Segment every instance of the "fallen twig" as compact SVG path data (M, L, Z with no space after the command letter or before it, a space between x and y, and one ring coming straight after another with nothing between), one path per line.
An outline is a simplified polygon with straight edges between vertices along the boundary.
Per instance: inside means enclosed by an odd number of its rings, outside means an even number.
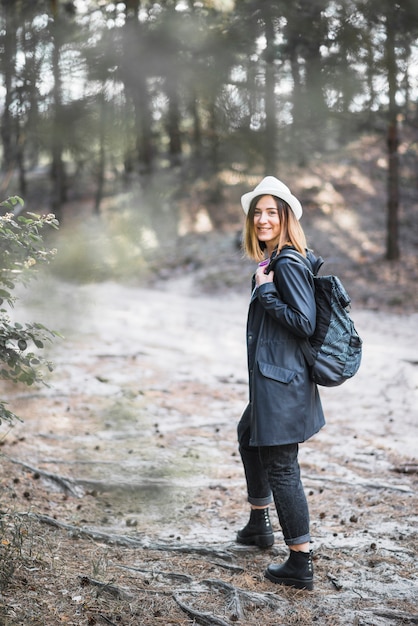
M118 626L108 618L102 614L98 614L98 618L99 617L104 621L111 626Z
M211 588L219 589L234 596L241 598L246 602L259 605L266 605L272 608L277 608L282 602L282 598L274 593L268 592L264 593L249 591L234 586L224 581L216 579L206 579L201 581L201 584L208 586Z
M215 580L205 580L202 584L207 584L211 587L214 587L220 589L226 593L228 597L228 606L236 619L244 619L244 614L241 603L240 596L242 591L234 586L223 581Z
M243 573L246 569L240 566L228 563L220 562L215 560L211 560L210 563L211 563L218 567L231 571L235 573Z
M65 477L37 468L35 468L19 460L7 457L12 463L19 465L32 472L36 476L42 477L59 485L65 493L69 494L75 497L81 497L85 494L83 487L73 479Z
M327 573L327 577L338 591L339 591L343 589L343 585L332 575L333 574Z
M399 473L408 474L418 473L418 463L414 463L410 462L412 463L405 463L401 465L393 467L391 471Z
M200 546L196 546L185 544L163 544L151 542L146 539L142 540L131 536L105 533L100 531L96 531L67 524L45 515L31 513L30 516L40 522L70 532L73 536L84 537L112 545L116 545L160 551L167 551L190 554L196 554L213 557L226 560L231 560L233 556L229 552L222 550Z
M401 611L389 610L383 610L365 609L377 616L380 617L386 618L390 620L395 620L400 622L403 624L418 624L418 614L409 614L405 612Z
M173 594L174 599L178 605L185 613L191 617L199 624L203 626L230 626L230 624L222 619L211 614L207 612L200 612L186 604L179 598L178 594Z
M205 586L215 590L223 592L227 595L227 600L226 607L231 611L233 620L244 620L245 616L242 602L259 606L267 606L276 610L283 601L280 597L272 593L266 593L250 592L234 586L224 581L215 579L205 579L200 582L198 586ZM175 601L179 604L180 608L194 619L200 624L207 625L224 625L228 623L223 620L206 612L200 612L186 604L179 598L179 594L187 594L205 593L205 590L185 589L173 594Z
M118 568L130 571L138 572L138 573L147 575L158 576L187 583L193 583L193 578L187 574L183 574L172 572L166 572L159 570L153 570L121 565L116 565Z
M105 592L108 593L117 599L124 600L132 600L134 596L126 591L112 584L108 583L104 583L91 578L85 575L79 576L82 585L85 586L89 584L95 586L99 588L101 592Z

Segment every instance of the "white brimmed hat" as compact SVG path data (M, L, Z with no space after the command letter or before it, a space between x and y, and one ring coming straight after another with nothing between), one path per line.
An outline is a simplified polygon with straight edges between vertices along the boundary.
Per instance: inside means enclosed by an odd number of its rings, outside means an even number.
M257 185L253 191L244 194L241 198L242 207L245 213L248 214L251 202L256 197L266 195L271 195L279 198L285 201L290 207L298 220L301 218L303 210L300 202L290 191L288 187L283 182L272 176L267 176Z

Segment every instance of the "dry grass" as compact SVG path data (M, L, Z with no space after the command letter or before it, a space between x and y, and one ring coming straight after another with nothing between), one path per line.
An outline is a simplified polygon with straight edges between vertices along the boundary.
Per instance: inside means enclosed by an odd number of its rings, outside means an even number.
M322 544L315 553L316 590L311 593L275 587L263 578L262 572L269 561L283 558L286 552L280 545L269 550L239 549L229 541L205 546L214 554L203 556L192 550L202 544L190 544L190 552L170 549L182 544L175 538L167 542L168 550L123 547L83 538L41 522L35 515L47 505L57 519L73 520L74 527L85 527L76 516L77 508L87 509L92 519L101 514L103 500L98 496L86 496L81 500L65 496L49 487L3 457L2 462L2 541L0 555L0 581L3 604L0 615L1 626L39 626L111 624L129 626L184 625L193 623L254 625L262 623L267 626L360 624L409 623L417 611L408 581L415 577L416 536L403 537L396 529L396 523L383 533L377 542L371 536L368 542L361 539L368 534L365 529L382 520L392 520L398 507L388 495L371 504L366 493L357 498L355 506L362 523L324 516L322 520ZM406 498L398 515L399 523L415 514L413 498ZM238 512L233 498L225 514L229 537ZM312 517L321 517L322 505L319 491L310 500ZM194 620L180 608L176 598L209 621ZM204 489L199 492L196 504L213 501L213 490ZM396 599L390 586L396 579L400 591L405 580L404 592ZM333 534L342 538L340 548L327 546ZM343 488L333 486L333 502L343 496ZM228 594L221 585L234 586L237 596ZM213 512L206 515L206 523L210 525L216 516ZM158 542L158 528L154 528L154 535L147 538ZM219 551L229 554L229 559L219 558ZM384 609L386 618L377 614ZM144 537L132 531L131 536ZM350 507L351 519L356 519Z

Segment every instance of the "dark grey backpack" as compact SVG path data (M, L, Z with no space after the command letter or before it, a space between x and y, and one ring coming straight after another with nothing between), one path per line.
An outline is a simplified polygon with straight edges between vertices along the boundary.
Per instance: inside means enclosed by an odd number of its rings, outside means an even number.
M316 275L323 261L320 257L312 271L310 262L302 255L295 250L284 248L275 260L286 257L304 263L312 273L315 287L315 298L317 310L316 319L316 327L313 335L300 344L310 369L311 380L320 385L330 387L339 385L355 375L360 366L362 354L362 341L349 314L351 300L339 278L333 275L321 276Z

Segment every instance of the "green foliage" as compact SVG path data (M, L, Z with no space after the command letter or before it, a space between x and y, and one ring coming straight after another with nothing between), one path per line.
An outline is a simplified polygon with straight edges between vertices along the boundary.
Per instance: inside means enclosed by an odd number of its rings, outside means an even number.
M15 196L3 201L0 206L11 212L0 216L0 378L16 383L32 384L43 381L43 372L52 370L52 364L38 355L38 351L43 349L47 341L51 341L57 333L48 329L39 323L21 323L12 321L10 314L17 300L11 293L19 282L26 285L33 276L35 267L49 262L56 252L45 248L41 230L46 226L58 229L58 223L54 215L40 216L30 213L16 216L12 211L16 213L23 207L23 200ZM0 422L5 421L11 422L17 417L7 409L4 403L0 401Z

